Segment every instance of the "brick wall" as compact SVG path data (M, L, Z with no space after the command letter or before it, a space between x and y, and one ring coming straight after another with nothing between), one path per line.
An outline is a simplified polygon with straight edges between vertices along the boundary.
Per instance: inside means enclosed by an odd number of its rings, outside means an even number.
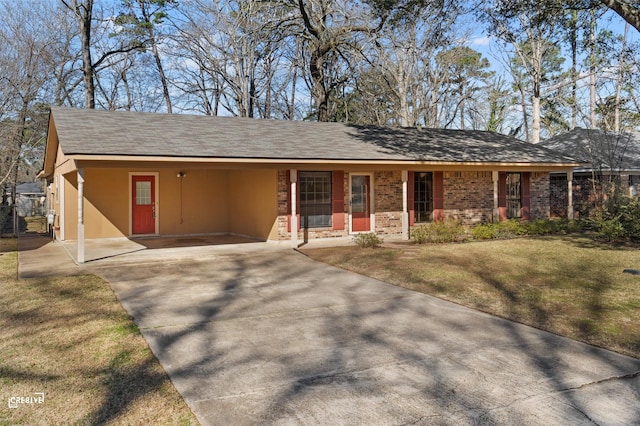
M460 219L465 225L491 221L493 217L493 189L492 172L445 172L443 185L445 218ZM375 233L387 235L400 235L402 231L402 179L401 171L380 171L374 173ZM548 173L531 173L531 219L549 218L550 208L549 196L552 190ZM289 239L287 214L290 210L288 204L288 189L287 180L288 170L279 170L278 175L278 238L282 240ZM348 212L344 216L344 230L338 230L319 228L299 231L299 240L319 238L341 237L349 235ZM345 210L349 209L349 173L345 172L343 185Z
M548 219L550 216L550 177L549 173L531 173L531 188L530 195L531 193L530 206L531 218L532 220L539 219Z
M288 214L290 211L288 193L290 188L288 181L289 170L278 170L278 216L277 220L278 240L290 240L289 227L289 221ZM342 230L335 230L331 228L321 228L301 229L298 234L299 241L303 241L308 239L325 238L348 236L348 214L344 214L344 225ZM343 185L344 189L345 209L348 209L348 175L345 173Z
M444 172L444 210L445 218L452 218L460 220L466 224L471 224L491 221L493 214L493 187L492 174L489 170L488 172Z
M384 171L374 173L375 207L375 233L380 234L402 234L402 210L403 206L402 193L402 176L401 171Z
M602 190L602 186L597 181L595 191L591 175L574 175L572 188L573 198L574 214L576 218L583 217L587 217L598 196L598 192ZM557 175L550 179L550 213L552 217L558 217L567 218L567 213L568 198L567 189L567 182L566 175Z

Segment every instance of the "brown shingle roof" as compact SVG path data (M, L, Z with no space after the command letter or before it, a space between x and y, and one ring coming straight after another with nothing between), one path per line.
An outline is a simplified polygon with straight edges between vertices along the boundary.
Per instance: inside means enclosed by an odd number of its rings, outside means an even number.
M503 135L482 131L469 131L438 129L388 128L361 126L337 123L264 120L241 118L180 115L77 109L54 107L52 113L60 144L64 154L186 157L249 159L392 161L526 163L569 164L576 162L571 157Z
M577 128L568 132L553 137L542 142L541 145L567 155L571 155L587 163L593 163L595 169L602 170L625 171L640 171L640 133L621 133L617 134L596 129L587 129ZM578 169L588 172L591 168Z

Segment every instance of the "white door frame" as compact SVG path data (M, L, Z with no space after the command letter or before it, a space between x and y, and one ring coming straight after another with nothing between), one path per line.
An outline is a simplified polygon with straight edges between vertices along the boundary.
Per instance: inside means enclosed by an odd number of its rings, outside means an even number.
M128 183L128 200L129 205L128 210L129 236L159 235L160 210L159 195L159 172L129 172ZM133 212L132 195L133 197L132 188L132 176L154 176L155 188L154 194L155 198L155 230L154 234L133 234L132 229L132 218Z
M375 230L375 212L374 208L375 204L374 193L374 172L353 172L349 174L349 211L348 215L349 229L349 234L353 234L366 233L371 232ZM369 176L369 201L370 223L370 229L366 231L353 231L352 201L352 176Z

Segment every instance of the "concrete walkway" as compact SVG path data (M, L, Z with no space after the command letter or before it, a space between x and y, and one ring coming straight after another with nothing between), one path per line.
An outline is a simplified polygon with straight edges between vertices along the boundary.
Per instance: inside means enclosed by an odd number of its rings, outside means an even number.
M264 243L145 250L91 263L80 268L108 279L121 302L137 323L149 345L199 420L205 425L248 424L431 424L623 425L640 424L640 361L504 320L316 262L299 253ZM56 246L45 246L20 253L21 268L32 264L44 248L50 257Z

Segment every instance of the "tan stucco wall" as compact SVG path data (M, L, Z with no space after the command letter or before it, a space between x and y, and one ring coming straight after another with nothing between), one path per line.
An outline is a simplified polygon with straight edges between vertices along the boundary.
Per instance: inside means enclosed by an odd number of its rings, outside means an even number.
M160 235L200 234L211 233L229 233L229 215L227 210L228 194L228 172L213 170L194 170L164 169L159 171L159 205ZM177 177L178 172L183 172L187 175L181 179Z
M64 198L59 201L64 203L64 236L66 240L73 240L77 239L77 210L78 206L77 191L77 177L75 172L63 176L61 179L60 185L64 185L64 189L60 195Z
M157 174L158 195L156 200L160 235L226 234L232 233L266 239L277 239L276 225L277 217L277 174L275 170L239 170L235 171L221 170L146 169L86 168L84 184L85 238L104 238L130 236L130 196L131 174ZM64 175L65 229L65 240L77 239L78 204L77 199L77 171ZM187 175L181 179L177 177L178 172L183 172ZM55 209L60 214L59 204Z
M266 239L278 239L277 225L278 213L278 199L277 170L239 170L229 172L229 231L233 233Z
M128 235L128 194L127 189L128 173L115 169L87 169L85 173L85 184L84 189L85 199L84 206L85 238L96 238L119 237ZM65 180L64 199L65 207L64 211L65 217L65 239L70 240L77 239L78 205L77 172L71 172L64 176Z

